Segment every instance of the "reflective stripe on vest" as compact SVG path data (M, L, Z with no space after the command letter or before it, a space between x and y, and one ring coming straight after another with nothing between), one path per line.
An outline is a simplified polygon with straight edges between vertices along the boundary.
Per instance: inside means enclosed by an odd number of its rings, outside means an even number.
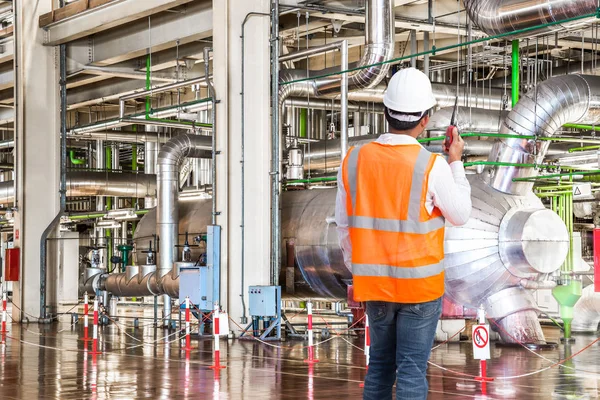
M353 274L362 276L379 277L387 277L403 279L417 279L426 278L438 275L444 271L444 263L439 263L437 264L429 265L421 267L410 267L406 268L383 265L361 264L353 264Z
M429 214L425 207L428 175L435 162L434 156L422 147L410 146L389 146L375 143L351 149L345 162L343 173L348 197L347 209L350 234L353 246L352 263L355 301L382 301L416 303L434 300L442 296L444 291L444 254L443 247L445 220L438 209ZM388 186L384 180L391 179Z

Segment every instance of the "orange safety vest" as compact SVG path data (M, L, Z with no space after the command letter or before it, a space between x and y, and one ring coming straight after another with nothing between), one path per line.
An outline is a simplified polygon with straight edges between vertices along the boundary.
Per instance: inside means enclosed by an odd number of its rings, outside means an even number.
M444 244L445 220L440 210L436 208L430 216L425 207L428 188L428 177L437 156L432 154L419 145L387 145L373 142L358 148L351 148L342 165L342 176L347 196L346 206L349 219L349 230L352 247L352 258L354 297L355 301L381 301L401 303L422 303L440 298L444 293Z

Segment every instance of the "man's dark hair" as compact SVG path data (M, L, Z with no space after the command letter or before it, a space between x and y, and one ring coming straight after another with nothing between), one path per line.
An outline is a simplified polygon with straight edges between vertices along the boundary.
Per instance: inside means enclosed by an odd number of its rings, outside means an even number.
M411 113L402 113L400 114L413 116L417 117L422 116L419 120L413 122L405 121L400 121L392 117L389 113L389 108L385 107L384 113L389 126L395 130L400 131L408 131L413 129L418 126L421 121L429 112L425 112L423 115L421 112ZM393 111L397 114L399 112Z

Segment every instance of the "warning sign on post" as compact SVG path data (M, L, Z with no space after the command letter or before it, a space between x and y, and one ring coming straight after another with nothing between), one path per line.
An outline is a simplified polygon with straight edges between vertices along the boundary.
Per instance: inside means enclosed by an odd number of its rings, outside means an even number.
M487 325L474 325L473 328L472 338L473 340L473 347L474 359L486 360L490 359L490 352L489 339L490 341L489 326Z
M592 194L592 190L591 183L586 183L582 184L577 184L573 186L573 198L576 199L586 198L593 197Z

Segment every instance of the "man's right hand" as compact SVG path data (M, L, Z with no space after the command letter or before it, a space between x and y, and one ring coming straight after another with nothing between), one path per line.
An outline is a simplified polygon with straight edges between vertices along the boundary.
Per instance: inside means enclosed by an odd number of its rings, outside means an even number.
M456 161L461 161L464 149L464 145L465 145L464 141L458 133L458 130L455 126L452 132L453 139L452 144L448 146L446 139L443 144L444 152L449 155L448 159L448 163L450 164Z

